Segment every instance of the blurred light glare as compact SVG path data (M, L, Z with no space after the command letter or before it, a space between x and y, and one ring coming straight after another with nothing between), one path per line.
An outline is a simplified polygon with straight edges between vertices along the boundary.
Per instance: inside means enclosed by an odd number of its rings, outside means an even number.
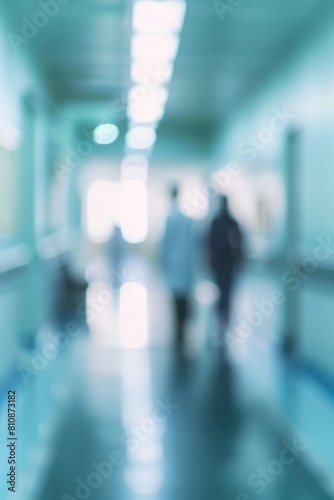
M179 45L179 37L175 35L153 35L141 34L139 35L133 35L132 42L131 53L134 60L146 61L147 62L173 61L176 57Z
M138 85L131 88L129 92L128 105L128 118L132 121L139 124L143 123L146 124L154 123L158 121L164 116L165 106L169 93L167 87L159 86L155 89L151 91L147 91L143 86Z
M165 104L168 98L169 92L167 88L163 86L158 86L154 89L150 90L145 89L142 85L134 85L129 91L128 99L132 103L138 104L142 101L150 100L150 101L161 104Z
M151 66L146 63L142 61L133 61L131 65L131 79L133 83L142 84L146 88L151 87L155 85L164 85L169 83L171 79L173 72L173 65L169 62L160 62Z
M181 0L155 1L149 1L143 0L134 2L133 13L133 30L138 31L156 33L165 33L180 32L183 26L186 9L186 3Z
M10 151L14 151L18 149L19 148L21 144L22 136L21 132L17 129L11 126L0 126L0 145L4 147L6 149Z
M121 187L121 230L124 240L130 243L134 244L143 242L146 239L148 230L147 189L145 183L140 180L122 180Z
M148 468L146 465L136 464L129 468L125 473L126 480L129 487L131 491L137 495L148 497L153 495L156 499L156 495L159 491L163 483L163 473L162 468L159 461L153 468L152 463Z
M93 136L94 140L97 144L104 145L110 144L116 141L119 135L119 130L117 126L113 124L101 124L94 129Z
M137 124L153 124L161 120L164 114L165 110L164 106L160 105L152 105L144 104L136 109L134 108L129 108L127 113L129 120Z
M88 189L86 209L86 231L89 239L95 243L104 243L109 240L109 239L113 233L116 221L119 216L117 215L118 207L117 199L119 196L115 183L103 180L99 180L92 183Z
M132 349L144 347L147 343L148 339L148 329L147 294L146 289L141 283L135 282L130 282L122 285L120 292L120 327L121 343L123 347Z
M147 149L151 148L154 144L156 140L156 133L153 127L142 127L134 127L129 130L126 135L125 140L127 146L132 149Z

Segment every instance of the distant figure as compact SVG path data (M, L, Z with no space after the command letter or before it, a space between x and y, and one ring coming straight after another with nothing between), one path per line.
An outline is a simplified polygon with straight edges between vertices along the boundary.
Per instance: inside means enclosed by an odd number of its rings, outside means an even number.
M175 319L176 339L179 345L183 343L185 324L189 315L190 299L193 286L194 268L194 247L193 230L191 222L186 216L181 213L177 206L178 196L178 187L176 186L171 189L172 207L167 218L165 230L162 243L162 264L167 284L173 296L173 302Z
M217 283L220 293L218 304L218 313L221 326L223 330L228 326L230 315L230 300L234 277L234 273L236 266L240 261L242 253L242 238L238 223L234 219L229 212L228 201L227 197L223 196L221 198L219 213L212 223L209 236L210 258L211 267Z

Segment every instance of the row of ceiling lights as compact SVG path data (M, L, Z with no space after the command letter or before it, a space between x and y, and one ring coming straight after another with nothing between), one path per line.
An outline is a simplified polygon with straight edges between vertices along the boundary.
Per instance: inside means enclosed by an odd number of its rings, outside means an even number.
M173 72L173 68L179 45L179 38L183 25L186 8L185 0L135 0L133 8L133 15L132 22L133 34L131 46L131 72L132 84L128 96L128 109L129 129L125 138L126 146L130 149L148 150L153 146L156 140L156 129L164 113L169 94L166 84L170 81ZM160 69L159 74L165 75L157 81L151 76L156 67Z
M179 48L179 38L183 25L186 8L185 0L135 0L133 8L133 15L132 19L133 35L131 45L131 80L132 84L128 94L128 102L127 115L129 122L129 128L125 138L126 147L130 150L150 150L156 141L156 129L164 114L169 94L167 86L172 76L174 63ZM118 127L113 124L102 124L95 129L94 134L95 141L100 144L111 144L118 138L119 132Z

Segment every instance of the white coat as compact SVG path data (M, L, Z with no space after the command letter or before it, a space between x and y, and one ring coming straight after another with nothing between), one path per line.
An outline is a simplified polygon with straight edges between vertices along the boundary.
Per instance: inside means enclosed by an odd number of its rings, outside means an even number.
M191 220L181 213L174 205L167 218L165 229L162 242L162 258L163 268L167 285L172 293L176 295L189 295L192 291L194 279L194 254L195 254L193 229Z

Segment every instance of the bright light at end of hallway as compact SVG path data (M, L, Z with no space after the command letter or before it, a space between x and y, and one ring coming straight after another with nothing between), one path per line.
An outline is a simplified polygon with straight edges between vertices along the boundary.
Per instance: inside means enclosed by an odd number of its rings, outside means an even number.
M133 349L144 347L148 341L148 322L147 299L147 292L145 286L137 282L130 282L123 285L120 292L120 327L121 345L126 348Z
M138 31L156 33L178 33L182 30L186 9L186 3L182 0L157 1L145 0L135 1L133 9L133 30Z
M144 182L139 180L129 179L121 182L121 230L124 240L130 243L134 244L143 242L146 239L148 230L148 219L147 196L147 188Z
M115 224L119 218L117 213L118 209L118 204L119 192L117 184L109 181L100 180L92 183L88 189L86 209L86 231L89 239L95 243L105 243L111 236L114 230Z

